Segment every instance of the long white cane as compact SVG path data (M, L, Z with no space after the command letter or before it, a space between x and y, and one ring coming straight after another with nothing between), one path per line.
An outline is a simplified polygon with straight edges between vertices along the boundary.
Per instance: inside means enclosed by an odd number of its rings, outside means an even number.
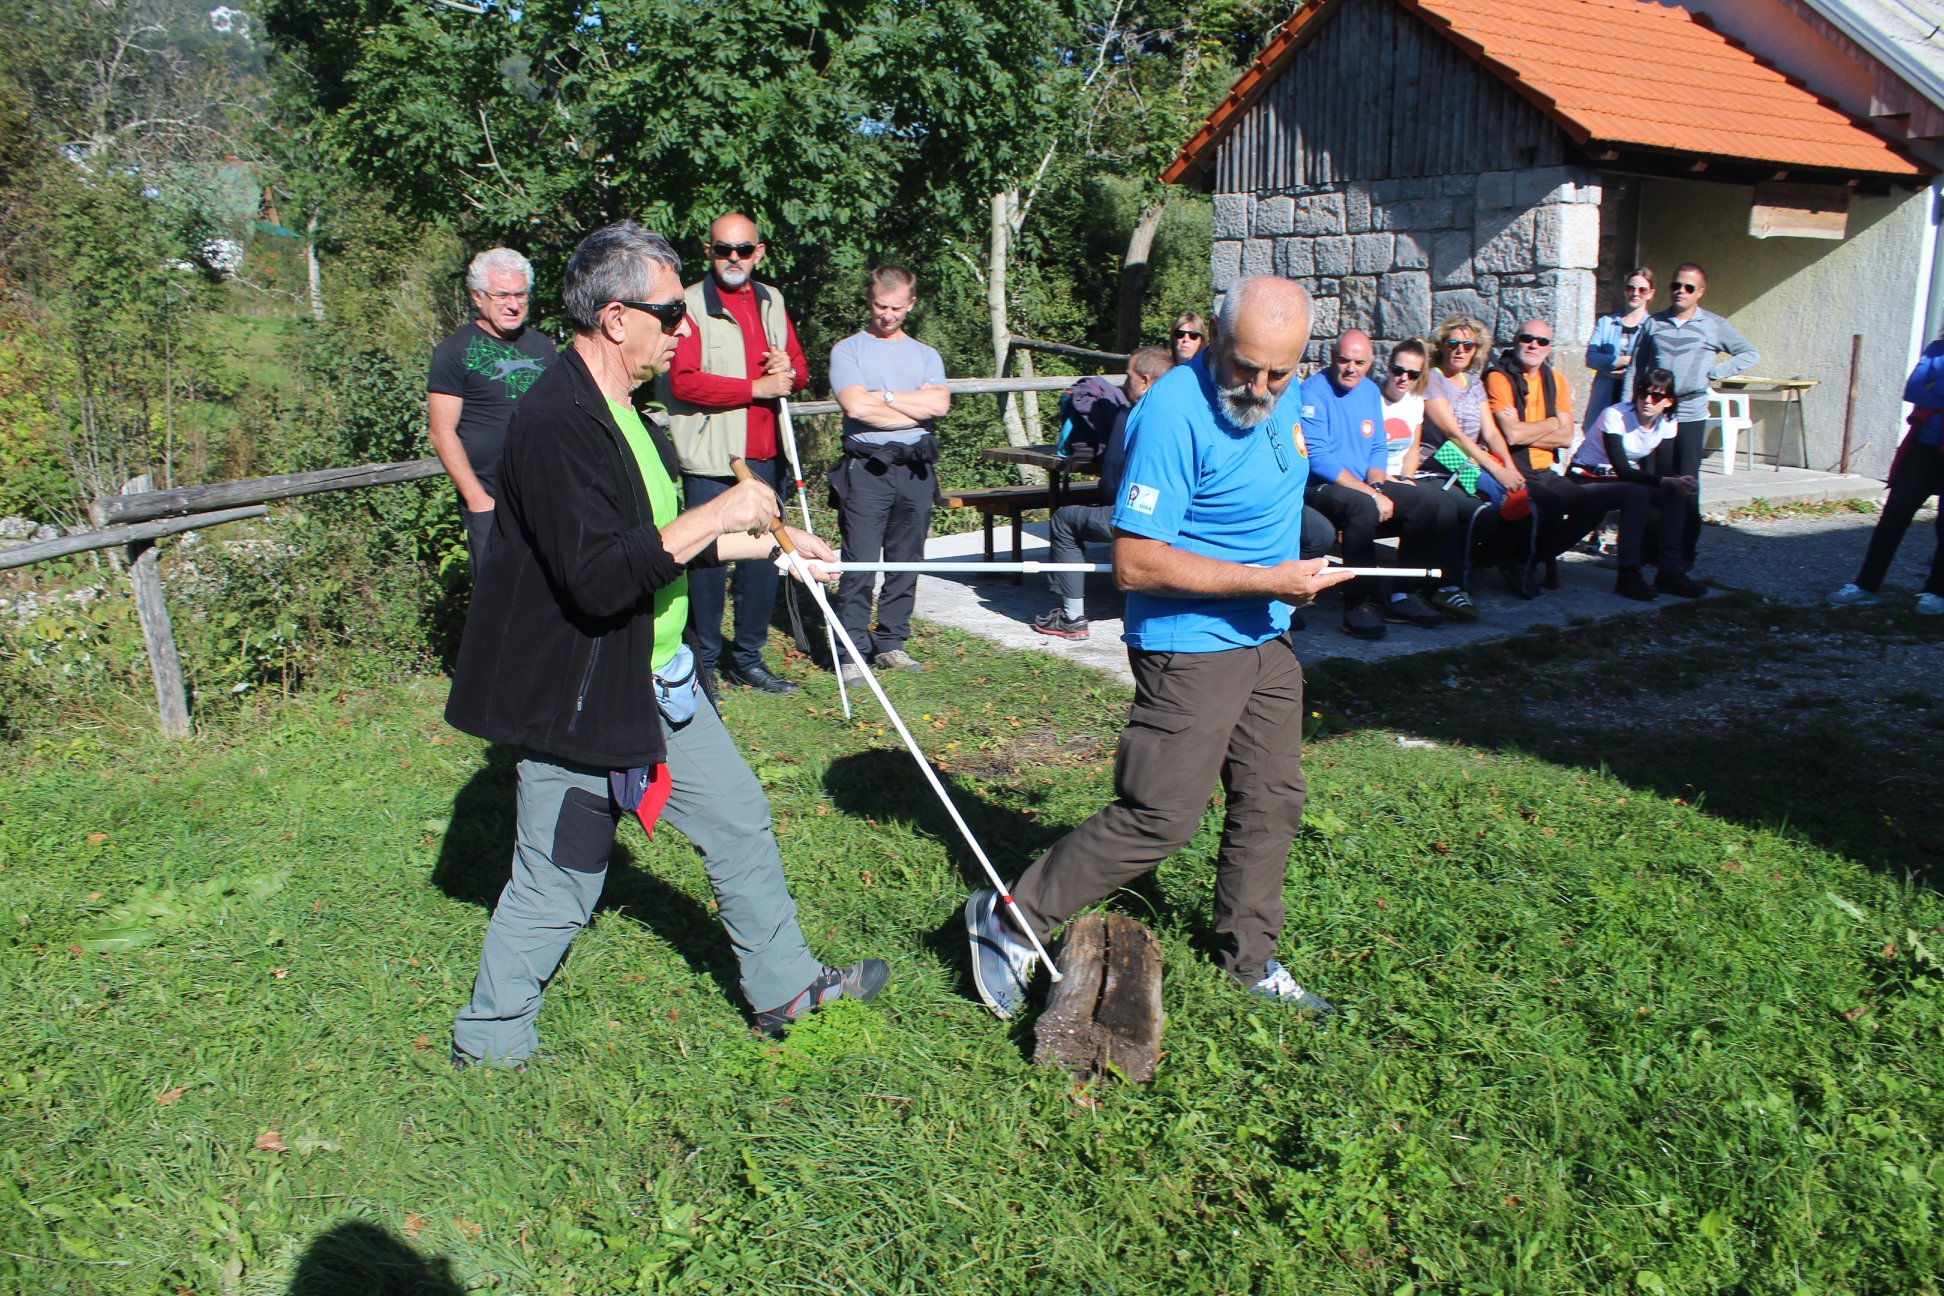
M996 890L1006 911L1024 934L1056 983L1064 978L1023 914L1018 910L1014 898L967 825L935 771L878 682L851 637L834 616L820 582L813 579L779 518L773 521L771 531L794 574L799 574L852 660L863 672L864 680L894 726L921 771ZM740 460L731 460L739 480L748 480L748 471Z
M1114 569L1111 563L1062 563L1032 560L1018 562L996 561L992 562L929 560L922 562L842 562L822 564L826 570L838 573L857 572L882 573L909 572L940 574L1040 574L1054 572L1071 572L1089 574L1111 574ZM1357 577L1437 578L1443 573L1437 568L1345 567L1332 566L1329 570L1346 572Z
M798 499L805 533L815 534L807 499L807 494L794 433L789 399L779 398L779 422L781 441L789 463ZM832 667L837 676L842 713L848 721L852 714L837 648L837 641L832 622L827 620L826 629ZM825 606L827 615L827 602L819 599L820 605Z

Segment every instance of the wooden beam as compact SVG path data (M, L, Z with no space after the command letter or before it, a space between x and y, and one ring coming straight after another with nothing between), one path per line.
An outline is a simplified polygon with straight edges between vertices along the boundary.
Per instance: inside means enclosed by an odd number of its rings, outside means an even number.
M384 464L371 464L311 472L271 476L96 499L90 511L97 523L131 522L296 497L309 494L412 481L442 475L443 469L436 457L414 461Z
M989 395L1002 393L1064 391L1080 380L1080 376L1044 376L1028 378L1023 377L1001 378L949 379L945 385L953 395ZM792 416L840 413L841 407L833 401L791 401ZM1125 373L1108 373L1095 376L1116 385L1125 385Z
M191 732L185 690L177 648L159 574L154 539L141 539L127 547L130 578L154 683L160 727L165 737L188 738ZM145 473L126 482L123 494L147 493L152 479Z
M1037 351L1106 364L1125 366L1130 357L1128 353L1105 352L1071 345L1029 338L1019 335L1012 335L1009 340L1010 347L1031 351Z
M268 509L258 505L178 518L87 532L0 549L0 570L12 569L55 558L127 544L150 542L169 535L264 515Z

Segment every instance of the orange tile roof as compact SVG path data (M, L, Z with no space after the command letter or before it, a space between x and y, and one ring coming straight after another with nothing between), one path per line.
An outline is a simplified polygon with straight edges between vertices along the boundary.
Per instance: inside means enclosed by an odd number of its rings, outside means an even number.
M1930 172L1827 100L1771 66L1695 14L1651 0L1393 0L1421 18L1545 113L1580 145L1613 145L1825 170L1914 177ZM1337 4L1312 1L1271 42L1161 177L1177 183L1212 157L1212 150Z

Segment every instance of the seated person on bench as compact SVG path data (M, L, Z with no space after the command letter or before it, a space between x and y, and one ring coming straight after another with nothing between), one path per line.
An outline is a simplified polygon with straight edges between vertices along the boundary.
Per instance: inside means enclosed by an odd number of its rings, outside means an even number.
M1112 539L1111 521L1126 450L1126 427L1133 407L1146 393L1150 386L1175 363L1167 348L1147 345L1130 354L1126 370L1126 402L1111 409L1111 422L1100 440L1100 504L1069 504L1052 511L1049 527L1050 562L1077 563L1085 561L1083 543L1089 540L1105 542ZM1061 603L1033 620L1032 628L1043 635L1084 640L1090 633L1083 597L1083 573L1074 572L1049 572L1049 583ZM1095 414L1110 413L1103 401L1093 406Z
M1699 489L1696 477L1677 475L1678 454L1676 421L1670 415L1674 399L1674 375L1664 368L1652 368L1639 375L1631 401L1611 404L1594 422L1567 470L1572 480L1616 482L1631 487L1620 507L1619 570L1614 593L1638 601L1656 601L1658 592L1641 574L1650 509L1657 505L1662 509L1658 553L1660 570L1678 572L1685 569L1685 523L1688 499Z

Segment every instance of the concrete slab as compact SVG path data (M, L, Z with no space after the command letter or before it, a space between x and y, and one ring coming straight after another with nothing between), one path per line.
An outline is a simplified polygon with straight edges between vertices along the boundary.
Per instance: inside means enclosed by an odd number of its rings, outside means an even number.
M1771 505L1826 502L1847 499L1883 499L1885 485L1879 480L1851 474L1824 473L1802 468L1759 465L1753 469L1740 465L1733 474L1722 474L1717 463L1703 461L1701 477L1704 515L1720 518L1763 501Z

